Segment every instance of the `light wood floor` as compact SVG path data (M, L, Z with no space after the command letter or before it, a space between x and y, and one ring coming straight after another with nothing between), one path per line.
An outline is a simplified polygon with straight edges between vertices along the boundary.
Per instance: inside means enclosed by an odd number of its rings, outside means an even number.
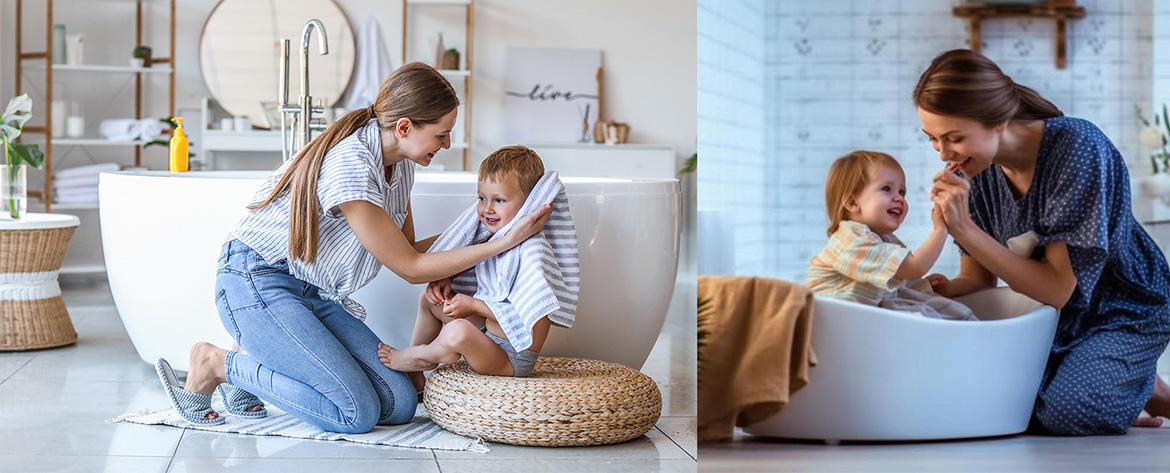
M735 441L723 444L704 444L699 446L699 472L869 472L873 471L958 473L965 472L1046 472L1061 473L1170 472L1170 424L1158 429L1133 429L1125 436L1074 437L1070 438L1023 435L972 440L904 443L858 443L844 442L839 445L827 445L821 442L801 442L763 439L737 432Z

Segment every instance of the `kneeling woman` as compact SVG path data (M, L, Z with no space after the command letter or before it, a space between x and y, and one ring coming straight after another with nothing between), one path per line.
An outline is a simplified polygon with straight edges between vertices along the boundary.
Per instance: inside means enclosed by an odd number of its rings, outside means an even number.
M370 431L376 424L406 423L413 417L417 401L415 388L405 374L388 369L378 360L378 338L364 323L364 309L347 297L373 279L383 265L410 283L423 283L449 277L515 245L541 230L549 214L545 208L519 220L514 236L445 252L425 253L435 237L416 241L409 202L415 164L427 166L436 152L449 147L458 101L454 89L434 68L414 62L397 70L382 84L374 104L343 117L305 147L295 159L277 169L260 190L224 246L219 261L215 296L222 323L243 350L228 351L203 342L192 347L187 389L179 388L165 360L160 359L159 372L176 408L189 422L222 423L224 419L210 409L210 395L219 388L229 413L247 417L263 416L263 405L254 393L303 421L329 431L354 433Z

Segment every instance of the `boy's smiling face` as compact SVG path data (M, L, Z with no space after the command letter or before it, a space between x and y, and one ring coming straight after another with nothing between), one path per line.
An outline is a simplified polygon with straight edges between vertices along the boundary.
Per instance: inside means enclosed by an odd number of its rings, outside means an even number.
M523 204L527 196L521 188L516 175L503 175L480 180L478 184L478 196L477 213L480 220L493 235L514 218Z

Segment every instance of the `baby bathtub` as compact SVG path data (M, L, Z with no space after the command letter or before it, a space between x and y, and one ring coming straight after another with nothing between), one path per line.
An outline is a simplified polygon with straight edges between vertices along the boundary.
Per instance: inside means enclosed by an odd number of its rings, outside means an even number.
M782 412L744 430L753 435L830 441L849 440L917 440L962 438L1014 434L1026 430L1055 332L1058 311L1005 288L994 288L958 298L982 320L978 322L945 321L828 298L815 297L812 345L819 363L810 372L808 385L794 393Z

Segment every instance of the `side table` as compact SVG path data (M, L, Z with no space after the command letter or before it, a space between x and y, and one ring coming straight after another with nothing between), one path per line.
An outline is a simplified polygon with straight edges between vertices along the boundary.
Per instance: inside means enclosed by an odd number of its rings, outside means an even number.
M57 278L74 232L80 222L77 216L60 214L28 213L18 220L0 220L0 351L17 351L55 347L75 343L78 337L65 306Z

